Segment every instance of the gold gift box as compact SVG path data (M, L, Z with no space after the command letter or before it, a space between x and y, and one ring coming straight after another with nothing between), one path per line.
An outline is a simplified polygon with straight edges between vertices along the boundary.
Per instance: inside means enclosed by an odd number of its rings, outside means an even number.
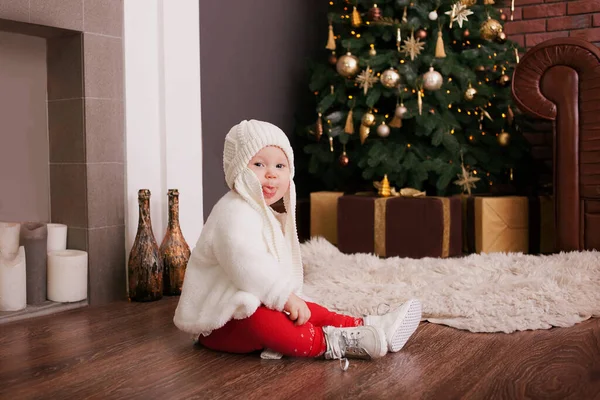
M466 223L468 250L475 253L510 252L516 252L529 253L529 201L528 197L514 196L491 197L483 196L466 197Z
M322 192L314 192L310 194L310 237L320 236L323 237L331 243L337 246L337 214L338 198L343 195L343 192L320 191Z

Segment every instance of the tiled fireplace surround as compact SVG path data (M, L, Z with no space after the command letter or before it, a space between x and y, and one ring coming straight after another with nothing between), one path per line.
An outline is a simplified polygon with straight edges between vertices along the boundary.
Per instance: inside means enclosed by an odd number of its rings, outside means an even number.
M125 158L124 154L123 51L123 0L0 0L0 30L47 38L47 101L48 113L51 222L63 223L68 226L68 248L88 251L89 263L88 302L93 305L126 298L124 194Z

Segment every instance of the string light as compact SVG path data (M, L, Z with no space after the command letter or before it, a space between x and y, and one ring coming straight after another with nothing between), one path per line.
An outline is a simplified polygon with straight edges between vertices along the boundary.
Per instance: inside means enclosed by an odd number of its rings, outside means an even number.
M455 132L455 130L453 129L449 132L452 134L456 133Z
M446 93L449 94L450 94L450 90L447 90Z
M348 99L352 99L353 97L354 96L350 95L349 94Z
M471 141L473 140L473 136L471 134L469 137L470 142Z
M410 148L411 146L410 142L409 144L408 142L407 147Z

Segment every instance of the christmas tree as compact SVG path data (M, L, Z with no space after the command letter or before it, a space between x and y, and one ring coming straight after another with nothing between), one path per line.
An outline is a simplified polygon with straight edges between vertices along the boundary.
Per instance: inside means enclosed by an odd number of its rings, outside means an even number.
M393 0L365 1L331 0L328 14L329 34L322 59L311 65L310 89L315 95L316 108L313 123L301 130L300 138L296 141L297 153L304 153L304 165L315 188L350 191L370 187L386 175L394 188L410 187L438 195L472 191L489 191L496 187L516 186L517 177L527 178L529 148L514 120L516 110L512 103L510 83L514 67L519 60L519 46L507 40L502 24L510 15L502 14L492 0Z

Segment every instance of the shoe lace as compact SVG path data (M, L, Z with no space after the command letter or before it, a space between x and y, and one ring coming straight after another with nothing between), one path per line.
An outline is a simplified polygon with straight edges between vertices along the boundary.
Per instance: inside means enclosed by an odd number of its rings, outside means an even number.
M355 358L360 358L369 359L370 357L369 355L361 344L362 337L360 331L356 332L342 332L341 336L343 340L343 349L344 355L350 354ZM340 368L345 372L349 367L350 363L347 357L342 357L340 360Z

